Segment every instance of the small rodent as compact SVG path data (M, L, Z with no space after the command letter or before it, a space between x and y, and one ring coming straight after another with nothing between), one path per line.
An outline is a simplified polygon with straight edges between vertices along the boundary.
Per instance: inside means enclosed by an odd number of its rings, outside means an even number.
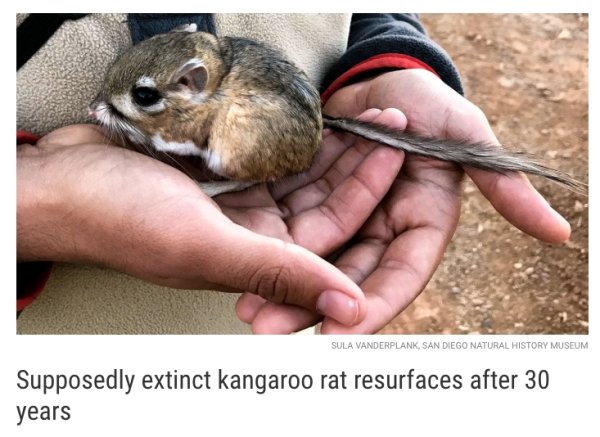
M349 132L414 154L467 166L498 172L520 171L545 177L581 192L585 185L565 174L537 163L524 153L508 151L497 145L422 138L376 124L349 119L335 118L322 114L319 94L303 72L275 50L263 44L242 38L222 37L195 31L194 24L146 40L128 50L110 67L100 93L91 106L91 114L111 132L135 145L141 151L153 156L178 155L196 157L198 167L204 166L211 171L197 178L204 191L211 196L224 192L238 190L259 182L271 181L307 170L318 152L324 127ZM203 179L222 181L214 183L202 183Z

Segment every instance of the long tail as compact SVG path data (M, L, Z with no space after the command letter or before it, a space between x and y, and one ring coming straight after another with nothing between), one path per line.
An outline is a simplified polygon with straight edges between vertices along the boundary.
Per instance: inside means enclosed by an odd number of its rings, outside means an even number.
M449 140L434 139L415 136L377 124L364 122L358 120L342 118L334 118L323 114L324 127L347 132L417 155L455 163L462 166L472 167L495 172L503 173L515 171L541 176L561 184L579 193L585 194L587 190L587 184L581 182L567 174L543 165L526 153L507 150L497 145L486 143L472 143Z

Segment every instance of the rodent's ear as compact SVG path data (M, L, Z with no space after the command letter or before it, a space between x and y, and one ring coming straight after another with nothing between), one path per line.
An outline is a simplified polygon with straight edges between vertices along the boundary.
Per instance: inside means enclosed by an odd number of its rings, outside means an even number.
M172 81L174 85L187 89L193 93L198 93L204 90L208 81L208 71L204 65L203 62L198 59L191 59L181 66L179 70L175 74Z

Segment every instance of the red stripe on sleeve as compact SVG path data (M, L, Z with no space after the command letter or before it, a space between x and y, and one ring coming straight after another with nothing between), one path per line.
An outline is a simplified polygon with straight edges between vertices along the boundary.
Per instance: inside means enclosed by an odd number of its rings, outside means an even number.
M33 302L43 290L50 276L52 263L48 262L34 262L30 263L21 263L17 265L17 312L21 311Z
M411 69L418 68L427 70L439 76L431 67L419 59L403 54L389 53L391 54L382 54L366 59L348 70L340 76L323 92L321 98L323 104L331 97L331 95L341 88L357 75L369 71L384 68Z
M39 137L35 135L28 132L22 131L17 131L17 145L22 144L28 143L29 144L35 144L39 138Z

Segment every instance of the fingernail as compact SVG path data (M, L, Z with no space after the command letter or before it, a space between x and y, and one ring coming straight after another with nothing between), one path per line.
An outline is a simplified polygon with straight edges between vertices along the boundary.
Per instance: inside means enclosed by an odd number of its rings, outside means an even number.
M317 311L323 315L334 319L340 323L349 326L354 325L358 319L359 311L358 302L346 294L335 290L327 290L320 295L317 302Z

